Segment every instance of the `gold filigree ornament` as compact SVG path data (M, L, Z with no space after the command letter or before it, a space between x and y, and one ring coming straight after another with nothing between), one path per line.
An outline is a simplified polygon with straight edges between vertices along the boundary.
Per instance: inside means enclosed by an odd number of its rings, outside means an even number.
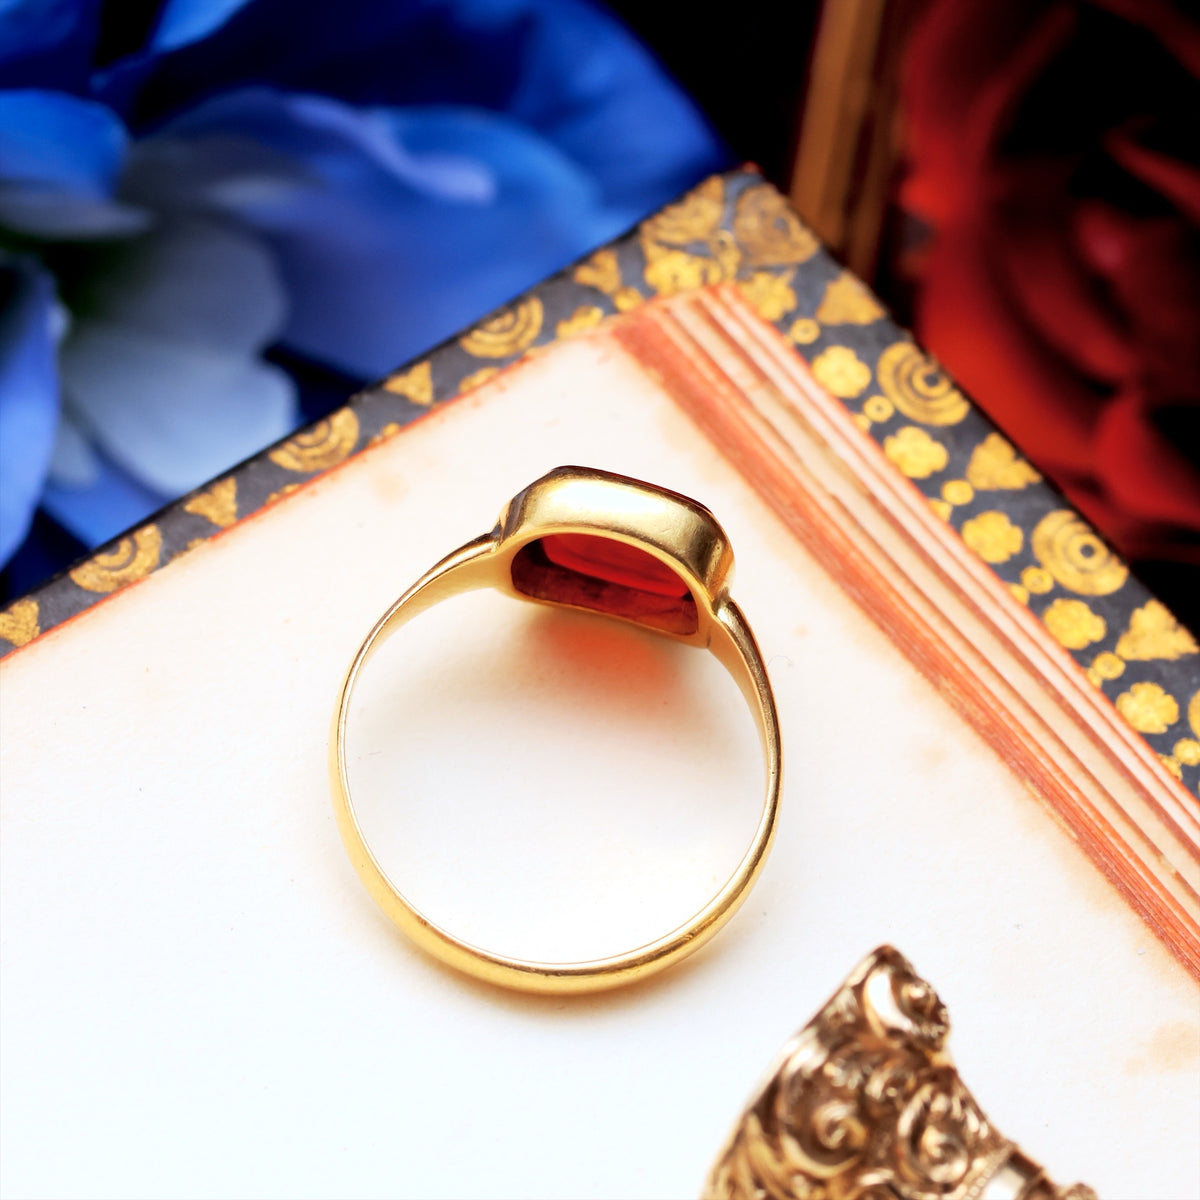
M97 553L71 570L68 575L79 587L91 592L103 594L111 593L150 574L159 564L162 542L161 532L156 525L150 524L121 539L111 551Z
M353 450L359 434L359 422L354 412L348 408L341 408L268 452L269 459L277 465L287 470L299 473L312 473L326 470L343 461Z
M1042 1170L994 1127L961 1080L946 1049L948 1014L934 990L895 949L884 945L862 962L816 1017L786 1044L768 1081L739 1120L705 1183L705 1200L984 1200L1096 1200L1094 1191L1082 1184L1059 1189Z
M515 304L481 323L460 339L460 344L467 353L475 357L496 359L508 357L524 351L534 342L541 330L544 318L544 309L541 300L535 296L527 296Z
M902 341L885 348L876 365L876 374L882 391L901 413L911 419L927 425L944 426L957 424L965 418L969 410L969 403L937 363L910 341Z
M1113 554L1094 531L1073 510L1059 509L1048 514L1039 521L1031 536L1032 551L1039 562L1062 587L1082 595L1099 596L1111 594L1124 584L1128 576L1128 567Z

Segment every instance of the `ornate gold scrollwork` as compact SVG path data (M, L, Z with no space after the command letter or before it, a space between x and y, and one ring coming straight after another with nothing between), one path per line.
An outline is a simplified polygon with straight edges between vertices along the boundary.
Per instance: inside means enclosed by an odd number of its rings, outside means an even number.
M703 1194L709 1200L982 1200L1095 1200L1095 1194L1083 1184L1060 1189L992 1125L961 1080L945 1049L950 1021L936 992L895 949L884 945L862 962L818 1015L785 1046L775 1072L737 1124L709 1176Z

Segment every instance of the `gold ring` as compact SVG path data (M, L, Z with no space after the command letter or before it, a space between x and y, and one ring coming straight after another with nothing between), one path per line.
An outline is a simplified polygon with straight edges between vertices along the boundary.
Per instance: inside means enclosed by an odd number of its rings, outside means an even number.
M509 502L493 530L450 554L417 581L389 608L363 641L347 672L337 700L330 744L331 787L339 831L358 875L383 912L417 945L449 965L491 983L532 992L577 993L609 989L645 978L698 950L731 918L760 874L775 831L781 776L781 746L774 698L756 641L728 590L734 558L725 533L707 509L688 498L642 482L596 470L562 466L530 485ZM381 644L403 624L445 598L487 587L522 599L599 613L711 651L738 683L756 719L766 758L766 795L752 841L730 878L712 899L687 922L654 941L622 954L579 962L547 963L495 954L460 939L422 914L391 880L369 848L357 818L348 780L345 736L351 696L362 668Z
M1064 1200L1097 1200L1092 1189L1079 1183L1064 1189L1051 1183L1042 1169L995 1129L962 1082L946 1049L950 1019L935 990L894 947L882 946L861 963L819 1013L785 1045L766 1084L740 1118L711 1171L702 1193L706 1200Z

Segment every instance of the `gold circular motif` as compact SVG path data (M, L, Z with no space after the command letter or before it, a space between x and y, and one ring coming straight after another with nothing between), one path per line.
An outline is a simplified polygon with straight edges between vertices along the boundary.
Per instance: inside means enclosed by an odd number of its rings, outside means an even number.
M1073 510L1061 509L1049 513L1039 521L1032 534L1031 545L1035 557L1061 586L1083 595L1098 596L1111 594L1124 584L1128 575L1128 567L1111 552L1094 531Z
M1124 673L1126 666L1125 662L1118 656L1111 652L1105 651L1097 655L1093 661L1091 668L1101 680L1113 680L1120 677Z
M882 391L900 412L911 419L927 425L946 426L962 422L969 410L969 403L938 364L910 341L900 341L884 350L876 365L876 373Z
M1188 738L1177 741L1173 749L1173 754L1181 763L1191 766L1200 765L1200 741Z
M773 186L764 183L747 189L737 198L733 222L733 235L745 255L746 263L751 266L782 266L802 263L813 256L819 248L819 241L794 212L785 198Z
M1200 689L1192 697L1188 707L1188 722L1193 733L1200 740Z
M359 421L350 408L342 408L268 452L268 459L287 470L299 473L312 473L328 469L344 460L354 448L359 434Z
M1021 581L1032 594L1044 594L1050 591L1054 585L1054 578L1048 571L1041 567L1031 566L1022 570Z
M946 482L941 489L942 498L948 503L954 506L960 506L970 503L975 494L971 485L964 480L954 479Z
M930 508L934 514L944 521L949 521L954 507L944 500L935 498L929 498L928 503Z
M966 544L986 562L993 565L1005 562L1022 549L1023 533L1009 518L1005 513L998 511L985 511L963 523L961 534Z
M945 446L933 439L922 429L909 425L901 428L883 441L883 449L886 456L909 478L923 479L945 468L948 460L948 453Z
M1147 734L1162 734L1179 719L1179 708L1176 700L1156 683L1143 681L1134 684L1116 699L1116 708L1136 731Z
M80 587L93 593L108 594L151 573L158 566L162 542L161 533L156 525L150 524L135 531L132 535L121 539L113 551L96 555L72 569L68 575Z
M1028 590L1019 583L1009 583L1009 588L1010 592L1018 602L1024 605L1028 605L1029 594Z
M460 344L465 351L475 357L490 358L503 358L522 352L530 346L541 331L544 315L542 301L532 294L475 327L460 339Z
M811 344L817 340L821 332L821 328L817 321L811 318L802 317L795 320L788 329L788 337L795 343L801 345Z
M1095 613L1082 600L1060 598L1052 602L1042 614L1043 623L1054 638L1067 649L1080 650L1105 637L1106 623L1102 617Z
M873 422L882 423L888 420L894 415L895 409L893 405L886 397L877 394L868 397L863 404L862 412Z
M819 383L831 394L843 399L851 399L857 396L867 387L871 380L871 370L849 347L837 345L822 351L811 364L812 373Z

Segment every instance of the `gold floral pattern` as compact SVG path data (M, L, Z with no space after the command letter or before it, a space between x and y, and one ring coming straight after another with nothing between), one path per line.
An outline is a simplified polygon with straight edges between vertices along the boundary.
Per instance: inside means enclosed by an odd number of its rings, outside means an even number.
M1117 642L1116 653L1129 662L1159 659L1176 660L1183 656L1200 652L1200 648L1191 633L1181 625L1164 605L1156 600L1150 600L1143 606L1134 610L1128 627Z
M223 529L231 526L237 521L237 483L235 478L231 476L221 480L205 491L199 493L186 500L183 504L184 511L203 516L216 526Z
M725 196L725 183L720 177L712 177L694 188L679 201L668 205L657 214L647 219L641 226L642 237L651 241L681 246L697 242L711 242L721 228Z
M384 381L384 388L394 394L400 395L421 406L429 406L433 401L432 367L430 361L426 360L418 363L406 371L393 374Z
M544 305L537 295L530 295L478 325L460 339L460 345L471 356L485 358L504 358L520 353L532 345L541 331L544 318Z
M271 461L289 471L300 473L310 473L327 470L344 460L354 448L359 435L359 421L351 408L342 408L267 452Z
M835 396L844 399L851 399L862 393L871 382L871 369L861 360L851 348L839 345L829 347L818 355L811 364L812 373L822 387Z
M1093 530L1072 510L1058 509L1048 514L1039 521L1032 534L1031 543L1034 555L1058 583L1069 590L1088 596L1110 595L1124 584L1128 576L1128 568L1108 548Z
M744 190L736 201L732 233L749 267L799 265L814 256L820 246L818 239L803 223L782 195L768 183Z
M966 478L976 490L1019 490L1041 481L1041 476L1029 463L1017 455L1012 445L998 433L991 433L973 450L967 467Z
M864 325L873 323L886 315L885 310L873 293L851 273L843 271L827 285L815 315L818 322L831 325L846 324Z
M158 566L162 542L160 530L155 524L149 524L135 531L132 535L122 538L111 551L104 551L78 565L69 572L70 578L84 590L100 594L108 594L145 577Z
M969 410L968 402L937 363L910 341L899 341L882 352L875 369L881 390L900 412L910 419L922 424L937 426L955 425L965 418Z
M29 597L15 601L6 611L0 613L0 636L16 647L22 647L40 634L39 617L39 606L36 600Z
M458 391L460 395L471 391L494 378L501 373L499 367L490 366L481 368L462 379L459 384Z
M605 248L598 251L574 270L573 277L576 283L586 286L593 287L607 295L612 295L621 287L622 281L620 266L615 251L609 248Z
M944 446L929 436L927 432L915 426L905 426L884 440L883 449L885 454L908 478L921 479L944 469L948 460L948 452Z
M988 564L999 564L1007 561L1021 550L1024 536L1020 528L1014 524L1005 513L998 511L986 511L966 521L961 530L962 537L968 546Z
M1138 732L1154 734L1163 733L1179 719L1179 707L1177 701L1158 684L1150 681L1142 681L1133 684L1130 689L1117 696L1116 707L1121 714Z
M949 504L956 506L962 506L970 503L974 498L974 490L967 481L960 479L952 479L943 484L941 491L942 498Z
M795 308L797 303L796 294L790 285L795 271L789 271L781 275L768 272L757 272L739 282L738 286L742 293L755 309L768 321L778 321Z
M1067 649L1081 650L1104 638L1107 627L1103 618L1091 610L1083 600L1058 598L1049 605L1042 614L1042 620L1053 637Z
M556 328L556 334L558 338L563 339L571 337L596 327L604 318L604 313L602 309L594 305L579 307L568 317L557 323Z
M710 284L722 281L725 277L724 267L717 259L690 253L681 249L649 243L646 252L646 265L644 273L646 283L660 295L671 295L683 291L694 290Z
M621 240L605 247L447 345L402 369L337 412L168 510L156 521L157 550L144 530L41 587L28 601L39 608L34 637L147 572L161 568L197 540L197 514L209 522L207 537L299 488L296 476L311 477L401 429L414 415L413 405L435 406L493 379L508 362L592 327L598 316L632 311L658 294L736 281L786 340L815 364L863 434L900 456L934 514L977 545L1001 547L1016 540L990 519L981 523L978 500L988 496L1024 539L1021 548L991 567L1012 595L1040 619L1060 620L1059 600L1078 600L1107 625L1102 639L1070 652L1093 684L1115 700L1141 683L1154 684L1190 714L1200 703L1200 661L1193 637L1142 586L1084 523L1044 486L1036 469L980 415L935 362L893 324L872 294L819 249L816 240L777 192L750 171L709 179ZM1143 734L1195 791L1200 789L1200 767L1173 749L1182 738L1175 732ZM14 606L0 617L0 655L11 650L30 627Z

